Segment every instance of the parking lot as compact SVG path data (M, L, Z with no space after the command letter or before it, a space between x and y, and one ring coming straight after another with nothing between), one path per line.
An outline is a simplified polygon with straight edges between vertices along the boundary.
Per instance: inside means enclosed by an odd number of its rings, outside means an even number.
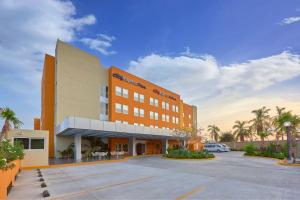
M131 159L125 162L88 165L43 169L41 170L47 185L46 189L51 193L50 199L299 199L300 195L300 167L290 167L277 165L275 160L262 158L248 157L244 157L241 152L230 152L228 153L217 153L215 160L170 160L159 157L147 157ZM22 171L18 179L17 184L9 195L9 199L34 199L42 198L41 193L44 189L40 188L36 170Z

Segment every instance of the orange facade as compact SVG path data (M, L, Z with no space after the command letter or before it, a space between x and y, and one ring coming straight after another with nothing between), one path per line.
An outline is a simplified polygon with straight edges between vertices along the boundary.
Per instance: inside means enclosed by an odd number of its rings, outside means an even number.
M41 122L40 126L41 130L48 130L49 132L49 157L54 157L54 109L55 79L55 57L46 54L45 56L43 73L41 85L42 86L41 93L41 102L42 106L41 113Z
M156 85L148 81L142 79L124 71L115 67L111 67L109 70L109 121L118 121L127 122L128 124L132 124L137 123L138 125L151 126L161 128L178 129L180 126L179 117L180 119L180 113L179 109L180 105L180 96L170 91ZM128 114L120 113L116 112L116 104L119 104L128 106ZM123 95L119 96L116 93L116 87L128 90L128 97L124 97ZM134 115L134 108L143 109L144 111L144 117ZM144 97L143 103L138 100L135 100L134 93L142 94ZM150 119L150 112L158 113L158 118ZM152 98L158 102L157 106L153 105L150 105L150 98ZM173 110L173 106L177 106L177 112ZM163 121L163 114L166 117ZM166 104L168 104L168 109L166 109ZM163 101L165 105L163 109ZM167 121L166 116L169 116ZM175 120L174 122L173 117Z
M182 123L183 121L182 126L185 127L192 128L193 124L193 108L192 106L185 103L184 102L182 108L183 106L182 119Z

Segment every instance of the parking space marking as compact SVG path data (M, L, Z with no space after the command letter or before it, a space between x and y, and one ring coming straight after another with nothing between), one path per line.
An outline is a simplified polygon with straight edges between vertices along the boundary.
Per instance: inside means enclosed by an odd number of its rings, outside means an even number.
M113 184L101 186L99 187L95 187L83 190L77 192L73 192L60 195L57 196L49 199L53 200L58 200L62 199L71 198L76 196L80 196L88 193L97 191L111 188L119 186L131 184L136 183L145 182L149 180L154 178L156 176L150 176L146 177L135 179L128 181L121 182ZM51 191L50 192L51 194Z
M193 190L182 195L175 199L178 200L183 200L187 198L196 193L200 192L204 190L204 187L201 186L201 187L196 188Z

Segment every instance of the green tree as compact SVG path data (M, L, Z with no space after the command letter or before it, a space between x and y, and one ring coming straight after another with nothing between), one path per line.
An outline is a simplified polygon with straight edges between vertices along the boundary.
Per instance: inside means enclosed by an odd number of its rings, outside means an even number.
M234 135L230 132L226 132L224 133L220 136L220 140L218 141L223 142L233 142L235 140Z
M283 142L284 138L284 132L283 127L282 127L278 124L278 120L282 115L284 113L285 109L284 107L280 108L281 107L276 106L276 111L277 115L274 117L273 124L275 128L276 134L276 141L278 145L278 143L279 137L281 136Z
M266 132L270 125L270 115L268 114L270 110L271 109L267 109L264 105L262 108L255 110L252 111L252 112L255 116L256 117L248 122L252 123L251 127L252 127L257 135L260 136L263 145L265 137L265 133L262 132Z
M247 121L241 121L237 120L235 123L235 125L233 127L234 131L233 133L237 141L239 138L241 142L244 142L245 138L249 136L249 132L246 126Z
M290 111L288 112L282 113L280 117L278 118L276 123L277 123L279 127L280 127L288 133L290 131L291 135L292 134L290 138L288 134L287 136L288 136L287 140L288 146L289 147L288 150L290 156L291 154L291 148L290 148L292 145L292 138L295 137L293 138L297 137L297 128L299 128L300 124L300 117L296 115L293 115ZM288 122L290 123L290 127L285 127L285 123Z
M210 133L212 140L218 141L219 134L220 130L219 127L218 127L215 125L209 125L208 128L208 132Z
M0 140L4 140L2 139L7 138L9 130L11 129L13 123L14 128L18 128L23 124L16 116L14 112L14 111L7 107L2 107L4 108L0 108L0 117L4 120L4 124L2 128Z

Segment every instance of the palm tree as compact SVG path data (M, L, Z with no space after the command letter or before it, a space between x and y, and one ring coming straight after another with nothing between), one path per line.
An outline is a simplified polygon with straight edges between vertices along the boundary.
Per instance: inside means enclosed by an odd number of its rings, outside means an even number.
M252 111L253 114L255 114L255 118L249 121L251 124L252 122L252 126L255 130L256 134L260 136L262 142L262 146L264 143L264 137L265 139L263 132L265 132L269 126L270 125L269 122L270 117L268 113L270 110L271 109L267 109L264 105L262 108L255 110Z
M283 127L280 127L278 123L277 122L278 120L284 112L285 108L284 107L280 108L281 107L276 106L276 110L277 114L274 118L273 123L274 127L275 125L276 135L276 141L278 145L278 143L279 137L281 136L283 142L284 138Z
M218 127L215 125L209 125L208 128L208 132L210 132L211 138L216 141L218 141L218 134L220 131L219 127Z
M244 139L249 136L249 133L247 127L245 127L247 122L245 121L241 121L237 120L235 123L235 125L233 127L234 131L233 133L236 138L236 140L240 139L241 142L244 142Z
M4 120L4 124L2 128L0 140L3 140L3 138L7 138L8 133L11 127L11 123L13 124L14 128L18 128L23 124L16 116L14 112L14 111L7 107L3 107L5 108L0 108L0 117Z
M297 129L300 125L300 117L296 115L293 115L289 110L288 112L282 113L280 117L277 119L277 123L279 127L280 127L287 132L287 140L289 156L291 156L291 148L290 148L292 144L292 137L296 137L297 133ZM285 123L288 122L290 122L290 127L285 127ZM291 136L290 137L290 132L293 135Z

